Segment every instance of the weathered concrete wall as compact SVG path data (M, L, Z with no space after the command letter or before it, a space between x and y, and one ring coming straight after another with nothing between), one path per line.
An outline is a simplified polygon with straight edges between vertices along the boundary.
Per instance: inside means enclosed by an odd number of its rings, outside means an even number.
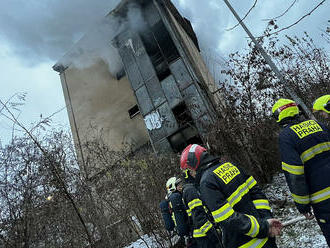
M183 42L181 43L187 55L190 59L190 62L197 76L201 79L202 83L204 83L208 91L209 95L209 97L215 101L216 103L221 104L223 103L223 99L222 97L218 95L218 97L214 98L212 94L212 92L216 92L219 87L216 85L214 79L206 65L200 53L192 40L182 27L177 21L170 11L168 12L170 16L171 20L171 21L174 25L178 35L180 36L180 38ZM221 68L218 69L221 70Z
M68 67L65 71L61 73L61 80L63 89L65 96L70 122L76 146L80 151L79 147L88 140L90 140L97 136L102 138L112 149L119 150L123 148L123 144L129 144L136 148L144 144L148 141L148 136L142 116L138 115L131 120L127 111L136 104L136 100L126 76L119 81L111 75L106 64L101 59L92 66L82 69Z

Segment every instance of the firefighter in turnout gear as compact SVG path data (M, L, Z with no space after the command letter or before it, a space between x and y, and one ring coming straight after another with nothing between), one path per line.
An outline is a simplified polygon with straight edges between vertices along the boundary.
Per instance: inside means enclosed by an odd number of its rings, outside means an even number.
M324 118L329 118L330 112L330 95L325 95L316 99L313 104L313 112L317 112L318 113Z
M196 240L198 248L223 248L221 243L221 239L216 230L212 222L207 213L206 207L204 206L197 188L195 184L195 180L189 175L189 171L185 170L186 177L185 178L185 182L186 182L183 186L183 199L186 206L188 210L187 210L190 221L192 224L192 236Z
M164 200L160 203L160 207L166 229L170 232L175 231L180 237L180 243L185 243L185 237L189 235L189 229L188 217L187 213L186 208L182 200L182 195L180 191L177 186L179 181L176 177L170 177L166 183L167 194Z
M279 147L281 155L282 167L294 201L300 213L304 214L309 219L313 218L311 211L312 206L314 213L329 246L330 244L330 146L330 134L328 128L322 124L314 120L306 120L300 116L297 104L293 101L288 99L279 99L274 105L272 109L274 117L282 129L279 135Z
M272 218L271 209L268 201L255 180L252 176L248 176L238 167L227 161L222 161L219 157L215 157L209 154L206 149L198 145L194 144L185 148L181 155L181 169L184 170L188 169L197 182L199 182L201 197L214 218L215 223L219 225L223 233L223 245L227 248L276 248L275 236L280 234L282 226L280 221Z

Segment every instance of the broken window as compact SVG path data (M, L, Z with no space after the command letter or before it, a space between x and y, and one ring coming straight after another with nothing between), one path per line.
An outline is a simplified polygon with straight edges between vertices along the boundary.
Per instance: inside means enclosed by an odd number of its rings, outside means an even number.
M131 119L140 113L140 111L138 105L136 105L134 106L128 110L129 115Z
M179 130L173 134L168 137L168 140L174 152L181 152L187 145L196 143L198 144L202 144L202 140L199 135L197 128L195 126L189 110L187 108L186 104L183 102L176 106L177 107L172 108L173 113L175 117L179 127Z
M163 22L161 20L154 25L153 25L151 29L160 48L164 55L165 59L166 59L168 64L169 64L178 58L179 58L179 54L177 49L172 39Z
M172 108L172 111L175 117L179 127L181 127L185 126L189 123L192 123L193 121L193 120L189 111L187 108L186 104L183 102L176 106L177 107Z
M171 74L169 67L169 63L179 58L179 54L172 39L171 38L163 22L159 21L148 30L144 30L140 32L140 35L143 43L153 65L157 75L160 82Z
M184 128L180 129L176 132L168 137L167 138L174 152L182 152L183 149L190 144L203 144L203 142L200 136L199 135L198 131L195 126L191 125Z

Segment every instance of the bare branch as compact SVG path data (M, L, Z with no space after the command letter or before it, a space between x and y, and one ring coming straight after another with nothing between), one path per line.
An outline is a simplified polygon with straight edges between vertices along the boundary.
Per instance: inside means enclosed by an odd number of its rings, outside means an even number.
M281 14L280 15L273 18L267 19L262 19L262 21L268 21L277 19L285 15L293 6L297 1L298 0L294 0L288 8Z
M254 4L252 6L247 12L244 17L240 20L241 21L232 27L227 29L226 30L226 31L230 31L234 29L235 28L240 25L240 23L244 21L249 14L256 5L257 1L258 0L255 0Z
M39 149L49 162L50 168L55 177L58 181L65 195L70 202L82 225L85 231L88 240L91 247L94 247L91 236L88 230L85 222L81 214L80 213L79 209L74 200L65 183L61 177L58 171L54 162L55 162L49 154L48 152L41 144L37 139L15 116L5 103L0 100L0 104L2 105L4 110L6 110L9 115L9 116L6 115L2 113L2 115L18 125L28 136Z
M311 11L304 15L295 22L290 25L279 30L275 32L269 33L268 33L265 35L259 37L257 38L261 38L267 36L274 35L272 34L277 34L292 27L293 26L297 25L297 24L305 18L313 13L317 8L323 4L326 0L322 0L319 4L314 7Z
M21 101L22 102L18 103L16 101L16 104L23 104L21 103L25 101L25 99L26 93L25 92L21 93L16 93L11 96L4 102L1 101L2 106L0 108L0 113L4 110L6 106L11 105L15 105L15 103L12 101L16 96L20 102Z

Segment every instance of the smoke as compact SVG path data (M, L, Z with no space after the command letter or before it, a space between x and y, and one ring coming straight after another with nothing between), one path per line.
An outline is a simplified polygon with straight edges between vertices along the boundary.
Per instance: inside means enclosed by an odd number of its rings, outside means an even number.
M240 26L227 31L238 23L231 12L222 0L210 0L206 1L194 0L172 0L175 5L181 14L190 20L198 38L204 60L212 75L217 83L222 82L225 80L230 80L230 78L222 74L221 70L227 69L225 62L229 54L247 48L247 44L250 40L245 32ZM267 0L265 1L258 1L255 7L244 21L251 31L256 37L262 35L268 23L267 19L278 16L282 13L292 4L286 0L279 0L277 1ZM317 37L315 40L320 43L319 35L321 27L324 27L327 22L330 3L327 2L313 14L297 25L280 34L280 38L286 35L296 35L301 36L302 32L307 30L312 37ZM315 6L309 1L297 1L294 7L283 17L278 20L277 24L281 27L287 26L295 22ZM255 0L236 1L230 0L230 2L238 14L243 17L254 3ZM285 42L286 38L282 38L280 42ZM322 46L330 46L323 42Z
M34 65L46 61L56 61L60 58L82 37L84 33L96 23L118 4L120 0L99 0L95 1L85 0L72 0L68 1L62 0L48 0L36 1L15 0L11 1L4 1L1 3L0 18L0 41L7 43L13 53L24 61L27 65Z
M124 68L117 50L112 44L113 40L119 33L124 31L128 28L137 32L146 29L146 24L142 16L142 12L139 6L133 3L128 5L127 17L123 17L111 15L106 16L93 25L87 33L70 50L57 64L65 67L72 66L81 69L91 66L101 59L108 64L108 68L110 72L114 76Z
M247 41L251 41L250 40L244 30L239 26L232 30L228 31L228 29L233 27L238 22L225 4L223 0L210 0L206 1L194 0L172 0L182 15L191 20L194 29L197 35L202 50L212 50L220 56L224 56L247 47ZM275 17L283 13L290 5L293 1L281 0L274 1L270 0L258 1L256 5L244 21L252 33L256 36L261 36L268 23L267 19ZM318 10L298 24L280 34L281 38L285 35L296 35L301 36L304 30L314 37L319 40L320 29L326 25L329 15L327 14L330 6L330 2L326 1ZM312 9L316 4L306 0L304 1L297 1L293 7L288 13L281 18L279 18L277 23L280 28L285 27L295 22ZM256 0L235 1L229 0L233 7L242 18L254 3Z
M118 20L108 17L103 19L98 22L84 35L82 39L77 42L69 51L66 55L59 60L58 64L64 67L72 66L81 69L86 68L91 66L101 59L108 64L108 68L112 75L116 75L122 68L122 65L120 57L116 49L112 46L111 42L115 35L119 33L122 29L123 25L118 22Z
M51 0L33 1L15 0L13 1L4 1L0 15L0 41L6 42L10 48L12 53L22 59L25 64L32 66L47 61L59 61L63 66L72 65L79 68L89 67L101 58L108 64L111 73L114 75L122 69L122 63L117 51L111 44L111 40L128 24L134 29L139 29L143 28L143 24L141 12L134 3L129 5L128 16L127 20L120 20L116 19L111 16L104 17L119 4L120 0L99 0L95 1L85 0L72 0L68 1L60 0Z
M120 68L117 51L110 45L111 39L120 30L120 26L113 29L114 20L108 19L102 19L110 11L116 7L120 0L99 0L95 1L89 0L45 0L39 1L9 0L1 2L0 19L0 42L5 42L14 54L19 57L28 65L35 65L47 61L57 61L78 42L83 49L77 49L71 52L75 54L81 54L84 59L85 63L74 63L78 66L83 66L93 62L93 58L100 56L117 72ZM230 31L225 30L237 23L223 1L219 0L202 1L198 0L172 0L183 16L190 19L197 35L202 50L212 50L220 56L233 52L243 47L246 43L246 36L240 27ZM258 4L245 21L255 35L260 35L268 22L261 19L275 16L283 12L288 6L287 0L272 1L268 0ZM289 24L301 17L310 7L309 1L300 1L295 7L283 20L282 26ZM309 27L320 27L322 22L326 19L326 5L319 10L306 20L311 21ZM140 28L144 25L141 20L139 10L133 6L129 11L128 21L136 28ZM231 1L238 13L243 16L255 0ZM91 37L81 39L87 31L91 34Z
M12 52L23 60L27 65L34 65L46 61L58 61L69 51L75 55L80 54L84 59L77 61L70 61L69 57L73 58L75 56L66 56L62 62L65 64L73 64L79 67L87 66L95 62L96 57L99 56L105 60L114 71L118 71L120 68L117 51L110 45L112 37L119 31L120 27L113 29L114 20L107 19L103 19L106 14L118 5L121 0L99 0L95 1L87 0L48 0L36 1L12 0L10 1L3 1L0 13L0 41L4 41L9 45ZM202 48L211 48L217 50L223 33L223 24L227 22L228 17L225 13L227 10L218 6L216 0L204 1L191 1L186 5L182 4L184 1L173 0L174 4L178 7L182 14L190 19L197 33ZM139 10L133 6L129 11L129 20L136 29L144 26L141 20ZM87 31L90 37L86 38L82 38ZM71 51L77 42L79 46Z

